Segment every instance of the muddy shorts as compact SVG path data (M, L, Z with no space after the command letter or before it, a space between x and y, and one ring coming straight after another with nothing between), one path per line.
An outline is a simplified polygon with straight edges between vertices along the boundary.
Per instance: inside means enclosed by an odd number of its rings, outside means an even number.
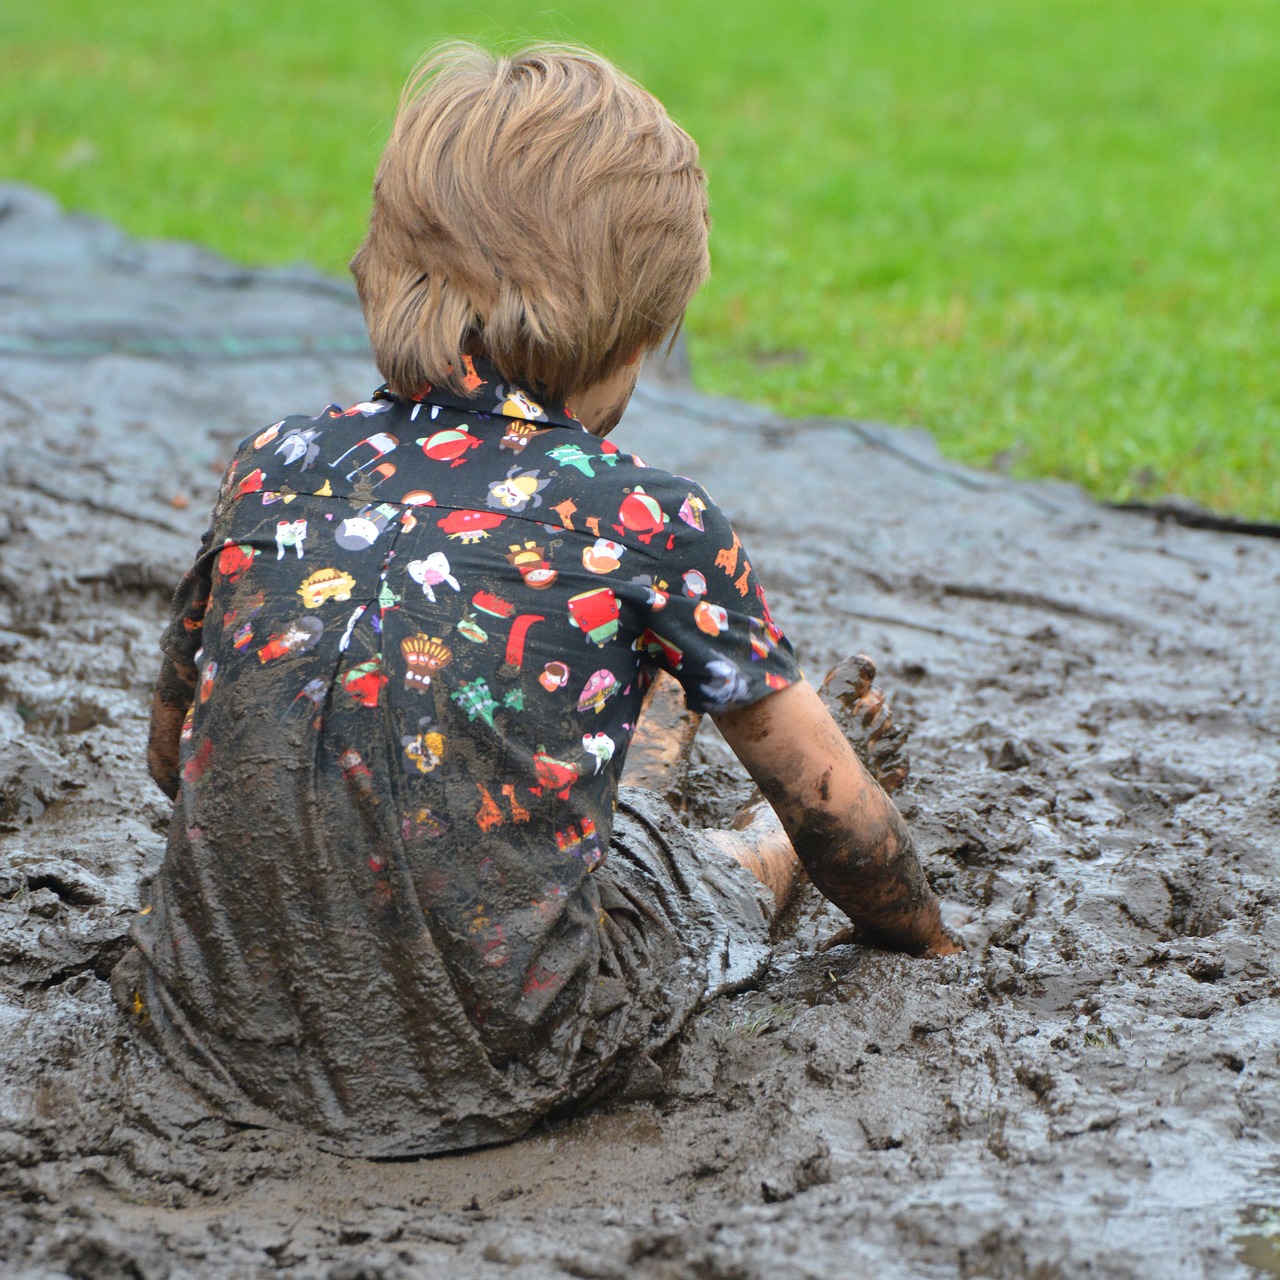
M602 905L617 922L624 918L645 932L662 931L679 939L706 975L702 998L708 999L741 989L759 977L768 959L768 927L777 907L771 893L718 845L682 825L664 799L642 788L622 787L619 796L609 858L599 872ZM632 984L642 984L653 971L628 975Z
M215 998L236 981L242 957L220 949L202 972L210 985L201 990L164 971L171 928L151 926L161 906L133 931L140 946L124 957L112 978L118 1000L142 1034L229 1119L269 1127L298 1125L330 1149L350 1155L397 1156L456 1150L517 1137L539 1119L611 1096L636 1097L655 1093L661 1078L652 1058L706 1000L752 983L766 966L772 896L718 846L683 827L665 800L650 791L621 788L609 856L588 880L576 982L510 1050L498 1055L465 1013L461 995L432 963L434 954L425 930L405 937L399 956L343 946L342 937L312 932L292 942L296 910L269 914L291 963L295 982L246 988L246 998L219 1007ZM269 1002L306 999L315 1015L290 1027ZM396 986L387 974L415 972L424 976ZM208 896L195 887L186 907L207 906Z
M692 1014L709 1000L748 987L761 976L769 960L769 923L776 909L772 894L716 844L683 826L663 797L644 788L623 787L619 791L609 857L591 877L601 905L598 970L591 995L569 1014L552 1043L562 1043L565 1032L578 1044L562 1101L550 1110L556 1114L607 1098L648 1096L658 1091L661 1074L652 1057L678 1034ZM535 1075L544 1075L543 1051L531 1044L521 1057Z

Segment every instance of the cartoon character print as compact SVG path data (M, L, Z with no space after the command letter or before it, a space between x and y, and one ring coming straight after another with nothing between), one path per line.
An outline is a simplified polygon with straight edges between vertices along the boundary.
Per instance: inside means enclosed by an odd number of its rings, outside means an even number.
M683 653L679 646L660 635L650 628L646 628L633 643L632 649L651 658L662 658L671 671L677 671L682 667Z
M618 523L613 527L621 536L630 531L642 542L648 545L654 536L664 532L669 519L656 500L640 486L636 486L623 500L619 507Z
M355 579L350 573L331 567L325 567L315 571L304 579L297 592L307 609L315 609L328 600L343 602L350 600L355 585Z
M453 657L452 651L438 637L432 637L420 632L403 640L400 647L406 664L404 688L424 693L430 686L432 677L449 664Z
M392 404L386 400L376 400L356 403L344 410L332 405L329 416L334 418L371 417L388 412L393 408Z
M558 851L562 854L582 861L588 871L592 871L603 861L604 855L593 819L584 816L580 826L573 824L561 831L557 831L555 836Z
M694 621L699 630L714 638L727 631L729 623L727 610L723 607L701 599L694 609Z
M541 479L538 470L521 471L518 467L512 467L504 480L490 482L488 487L487 504L491 507L521 513L529 506L538 507L542 504L541 491L550 484L550 479Z
M429 727L430 723L429 717L419 721L417 733L403 736L401 742L406 761L406 771L425 775L432 773L444 759L445 741L442 733Z
M363 477L363 488L359 487L362 482L357 482L357 486L352 493L370 494L394 476L397 469L395 464L387 462L379 462L368 470Z
M544 590L553 585L559 576L557 571L551 567L544 547L540 546L533 540L528 540L521 544L511 544L506 559L519 572L525 585L534 590Z
M271 635L267 643L258 650L259 663L264 665L271 661L310 650L318 643L324 631L324 624L320 618L311 614L306 614L292 623L282 632Z
M256 468L243 478L236 486L232 494L233 501L252 493L261 492L265 479L265 472L260 468Z
M259 590L247 598L234 597L232 606L223 613L222 622L224 632L233 629L232 644L237 651L242 652L251 644L253 637L253 623L265 604L265 591Z
M516 606L509 601L486 589L482 589L474 593L471 603L476 609L493 617L504 619L511 618L516 612Z
M495 727L494 714L500 709L500 705L492 696L487 680L480 677L464 684L450 696L466 712L468 721L482 720L491 730Z
M423 595L432 603L436 603L434 587L447 584L454 592L459 592L461 588L459 581L452 573L448 557L442 552L433 552L424 559L418 559L407 562L407 571L410 577L421 586Z
M376 656L345 670L339 678L339 683L358 705L368 708L377 707L381 690L389 680L382 668L381 660Z
M781 635L778 629L755 617L749 617L749 639L753 662L766 660L776 648L777 640Z
M380 578L380 583L377 598L380 612L384 614L398 608L403 597L392 588L384 573Z
M381 504L377 506L366 505L354 516L348 517L340 522L335 533L335 543L347 551L363 551L374 544L389 524L399 519L400 513L397 507L387 504Z
M349 448L329 465L331 469L339 467L354 455L356 459L347 472L345 478L350 481L377 465L388 454L394 451L399 445L400 441L396 436L385 432L375 432Z
M475 816L475 822L486 834L504 825L508 819L501 806L494 797L489 788L482 783L476 782L476 787L480 797L480 807ZM519 825L529 823L531 816L530 810L519 802L514 784L506 783L500 789L500 794L508 802L511 823ZM502 884L506 879L499 874L495 876L493 858L484 857L478 867L480 880L496 879Z
M532 757L537 784L528 789L533 794L540 797L545 793L555 794L560 800L568 800L572 786L579 780L580 772L576 763L556 759L546 752L542 745Z
M577 505L572 498L567 498L551 508L559 518L562 528L572 532L576 529L572 518L578 510ZM547 526L550 532L552 527Z
M697 599L706 595L708 586L705 576L700 570L692 569L685 572L682 576L683 591L686 596Z
M426 807L419 807L403 814L401 830L403 839L408 843L420 838L439 840L450 830L450 824L433 813L431 809Z
M531 815L530 810L522 805L517 798L515 784L507 783L501 786L501 794L507 801L510 808L513 824L526 824L530 821Z
M731 579L738 573L740 553L743 547L736 532L732 532L732 545L719 551L715 559L715 567L722 569ZM741 575L735 580L734 585L741 595L745 596L749 589L751 570L751 564L743 557L741 561Z
M607 701L618 692L621 686L620 682L612 672L606 669L599 669L588 678L579 697L577 709L580 713L591 709L597 714L603 711Z
M552 693L564 688L570 677L570 669L563 661L554 660L546 663L543 671L538 678L541 685L547 692Z
M704 532L703 512L707 509L706 503L694 493L690 492L683 502L678 513L681 520L690 527L699 532Z
M206 737L183 765L182 772L183 778L187 783L194 784L198 783L205 773L213 759L214 751L212 740Z
M571 597L567 605L571 624L581 630L590 642L602 647L617 634L620 624L620 608L618 597L608 587L600 587Z
M235 583L252 565L256 550L248 544L233 544L229 538L215 559L215 571L229 583Z
M472 395L481 387L487 384L485 379L480 376L475 367L473 358L469 355L463 355L460 360L463 367L463 375L459 380L463 389L468 395ZM448 372L453 373L452 365Z
M480 807L475 816L475 821L482 831L488 833L505 824L505 817L486 786L482 783L475 783L480 795ZM486 863L491 864L492 860L487 858L481 861L481 878L486 879Z
M511 676L519 672L523 665L524 651L529 630L535 625L545 621L545 614L521 613L514 617L508 636L504 657L504 663L501 673L505 676ZM521 705L515 709L522 709L523 693L518 689L512 692L521 700ZM478 593L473 601L479 608L481 598L485 593ZM494 604L505 606L506 602L493 597ZM507 616L501 612L496 616Z
M340 771L344 779L362 800L370 804L378 804L379 800L372 772L357 749L349 747L340 753L338 760Z
M473 614L468 613L455 624L455 629L462 637L475 644L485 644L488 639L488 634L480 625Z
M561 465L575 468L589 479L594 479L596 474L593 468L593 463L613 467L617 465L618 457L617 452L605 452L595 457L583 451L580 445L572 443L557 446L547 451L547 456L553 459Z
M700 686L701 693L710 702L721 707L730 707L750 696L750 685L737 664L727 657L711 658L706 667L706 679Z
M598 538L594 544L583 549L582 556L583 566L590 572L603 575L613 572L619 568L625 549L621 543L605 538Z
M320 728L320 715L330 687L328 680L322 677L315 677L308 681L296 695L281 719L288 720L301 712L305 718L309 718L314 728Z
M211 695L219 668L218 663L214 660L209 660L205 664L199 680L197 691L197 698L200 704L206 703Z
M517 419L510 419L499 444L499 449L510 451L518 455L523 452L535 435L542 434L545 429L539 427L533 422Z
M277 548L277 560L283 559L287 548L294 548L298 560L304 557L304 546L308 530L308 521L304 518L291 521L278 521L276 527L275 540Z
M461 509L452 511L445 517L437 521L438 527L444 531L451 540L456 540L464 545L473 544L488 538L492 530L502 524L507 517L491 512Z
M594 758L595 762L594 774L599 774L612 758L614 754L616 745L613 739L602 731L594 733L583 733L582 738L582 744L585 751Z
M470 450L480 447L482 440L470 433L464 425L440 430L426 437L419 438L416 442L422 449L425 456L435 462L448 462L451 467L461 466L467 459L465 455Z
M306 472L316 461L320 452L320 447L317 441L321 434L321 429L314 427L292 429L284 435L274 452L276 456L283 458L283 465L288 466L301 462L299 472Z
M524 390L514 386L507 387L500 385L496 388L497 402L494 411L506 417L532 421L544 422L549 420L544 408L532 400Z
M657 580L651 575L639 575L632 578L631 582L645 588L645 603L653 613L660 611L668 604L670 596L667 582L663 580Z

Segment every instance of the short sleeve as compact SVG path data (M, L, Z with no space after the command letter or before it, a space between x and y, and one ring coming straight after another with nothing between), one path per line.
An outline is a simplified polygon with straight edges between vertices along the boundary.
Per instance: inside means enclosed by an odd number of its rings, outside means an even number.
M728 520L701 486L681 481L678 518L658 576L665 585L651 602L648 624L637 645L651 663L673 674L682 684L689 708L700 713L718 713L748 705L803 678L791 645L774 620L747 551Z
M196 657L203 645L203 624L212 589L212 577L216 564L226 572L237 556L244 557L245 549L228 544L224 546L220 535L231 504L231 495L241 461L239 452L224 474L208 525L202 537L199 552L192 566L181 579L173 597L170 620L160 639L160 648L167 657L176 663L189 667L196 666Z

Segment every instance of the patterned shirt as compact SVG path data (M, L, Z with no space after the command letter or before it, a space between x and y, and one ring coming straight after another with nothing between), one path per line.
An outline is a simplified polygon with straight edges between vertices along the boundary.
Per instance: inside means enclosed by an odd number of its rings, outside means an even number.
M645 688L660 667L681 681L690 708L709 713L747 705L800 678L792 649L774 622L744 546L704 489L592 436L563 405L541 405L479 361L466 361L469 398L439 387L408 401L379 390L371 401L281 421L242 443L227 471L201 555L183 581L163 644L169 656L198 668L198 686L181 745L181 792L154 915L137 926L139 946L180 1006L210 1032L268 1043L323 1041L334 1011L308 1008L301 952L342 943L322 964L350 967L361 984L344 1016L357 1019L379 984L450 984L469 1028L439 1029L442 1046L473 1031L495 1071L522 1071L551 1090L562 1086L568 1047L549 1032L594 983L600 903L591 883L608 852L618 782ZM298 936L286 951L268 936L263 903L287 907ZM432 951L409 981L394 953L408 946ZM391 1032L372 1025L362 1032L372 1046Z

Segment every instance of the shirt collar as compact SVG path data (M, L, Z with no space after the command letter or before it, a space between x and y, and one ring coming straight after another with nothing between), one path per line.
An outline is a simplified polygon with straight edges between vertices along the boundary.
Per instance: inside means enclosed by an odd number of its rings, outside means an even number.
M463 394L446 385L426 384L411 400L469 413L478 413L533 422L545 426L559 426L586 432L586 428L562 402L537 398L518 385L506 381L493 365L482 357L463 356L465 384L470 388L470 394ZM375 392L374 399L401 400L384 385Z

